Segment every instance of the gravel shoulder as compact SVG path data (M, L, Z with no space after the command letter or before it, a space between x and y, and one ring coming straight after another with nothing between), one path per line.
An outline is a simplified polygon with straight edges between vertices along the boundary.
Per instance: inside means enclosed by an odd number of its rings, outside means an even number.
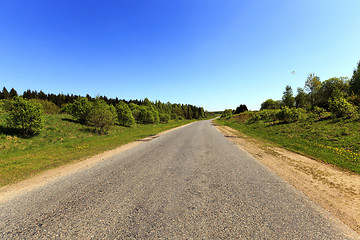
M323 163L302 155L280 148L250 137L235 130L227 126L215 126L224 136L257 159L263 164L303 193L342 221L358 233L360 233L360 176L356 174L340 169L329 164Z

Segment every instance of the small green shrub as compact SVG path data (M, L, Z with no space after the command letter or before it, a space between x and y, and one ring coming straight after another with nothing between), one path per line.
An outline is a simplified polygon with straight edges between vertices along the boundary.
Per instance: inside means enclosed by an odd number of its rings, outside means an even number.
M128 105L124 102L119 102L116 106L116 110L119 124L122 126L130 127L135 124L135 120L132 114L132 112Z
M93 107L90 111L88 115L88 123L95 127L95 130L97 130L99 134L104 135L102 134L107 134L112 125L114 125L116 116L111 110L110 106L104 101L99 99L94 102Z
M52 102L46 101L48 100L36 99L31 99L30 101L36 102L41 104L45 113L50 114L58 114L60 112L60 108L55 104Z
M222 118L231 117L232 115L233 110L231 109L226 109L223 113L221 117Z
M87 123L89 115L90 112L93 107L93 104L86 99L88 98L80 97L72 103L71 110L71 115L76 118L79 122L83 124Z
M41 104L31 101L29 101L19 97L15 97L11 102L10 107L9 114L6 120L8 127L14 128L19 130L24 137L28 137L40 133L44 126L44 121L43 110Z
M288 123L295 122L304 119L306 116L306 112L304 109L298 108L290 108L286 106L285 105L277 114L277 119L283 122Z
M342 117L349 118L355 116L356 112L357 112L357 108L346 100L347 99L341 98L336 98L329 101L329 108L334 117L340 118Z
M321 117L326 111L325 109L317 106L314 106L311 112L315 114L317 117Z
M170 120L170 115L165 113L161 113L160 116L160 122L163 123L168 123Z

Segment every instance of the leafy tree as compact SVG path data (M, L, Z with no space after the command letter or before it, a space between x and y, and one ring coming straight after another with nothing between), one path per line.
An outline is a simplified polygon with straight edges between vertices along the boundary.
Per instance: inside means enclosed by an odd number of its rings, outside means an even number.
M295 97L295 104L296 108L300 108L307 109L309 104L308 100L308 96L304 91L302 88L297 88L297 95Z
M329 101L329 108L331 112L334 116L339 118L344 117L348 118L354 116L356 112L357 108L346 100L345 98L336 98Z
M315 106L316 104L316 98L317 94L321 87L321 83L320 78L313 73L311 73L307 78L304 89L309 95L309 99L311 106Z
M360 95L360 61L359 61L356 69L354 69L352 79L351 77L350 84L350 89L354 94L359 95Z
M116 105L116 109L118 117L118 121L121 126L131 127L131 126L135 124L135 120L132 114L132 112L128 105L124 102L120 102Z
M265 101L261 104L261 106L260 110L271 109L279 109L280 107L278 102L272 99L269 99Z
M25 138L32 135L37 134L41 131L44 126L44 122L43 111L41 104L34 102L29 101L19 97L15 97L11 102L10 112L6 120L8 126L12 128L18 129Z
M72 112L72 116L74 116L79 122L83 124L87 123L88 117L89 114L93 106L94 105L90 102L89 102L87 98L81 97L74 101L74 102L71 107Z
M294 107L295 103L295 100L293 96L293 92L291 86L287 85L283 94L282 100L285 106L289 107L290 108Z
M8 99L9 97L9 93L5 87L3 87L3 89L0 93L0 99Z
M346 98L349 92L349 88L350 88L348 79L345 77L341 77L339 78L335 77L327 80L321 83L321 87L318 94L318 103L321 107L326 108L330 107L329 106L329 101L336 98Z
M242 104L238 106L235 111L234 114L238 114L243 112L248 111L248 109L246 105L244 104Z
M94 103L88 115L88 120L89 124L90 124L95 127L95 128L101 135L106 134L107 134L112 125L114 125L116 116L114 114L111 110L110 106L103 100L99 99L97 99Z

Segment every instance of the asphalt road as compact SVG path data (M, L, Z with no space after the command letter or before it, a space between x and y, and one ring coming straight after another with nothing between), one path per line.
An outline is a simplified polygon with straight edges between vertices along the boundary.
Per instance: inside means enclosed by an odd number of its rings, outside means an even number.
M360 239L356 234L263 166L255 159L231 143L211 125L211 121L200 121L160 136L114 156L90 168L65 176L56 178L43 186L21 194L6 202L2 202L0 208L0 239L7 239Z

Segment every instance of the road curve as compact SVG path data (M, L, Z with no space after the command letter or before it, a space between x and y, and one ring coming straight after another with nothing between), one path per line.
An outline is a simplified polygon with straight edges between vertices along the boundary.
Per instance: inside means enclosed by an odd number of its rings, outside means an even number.
M109 158L93 167L54 179L45 185L20 194L0 204L0 239L6 239L360 239L358 235L278 177L262 165L254 158L231 143L211 125L211 121L200 121L167 133Z

